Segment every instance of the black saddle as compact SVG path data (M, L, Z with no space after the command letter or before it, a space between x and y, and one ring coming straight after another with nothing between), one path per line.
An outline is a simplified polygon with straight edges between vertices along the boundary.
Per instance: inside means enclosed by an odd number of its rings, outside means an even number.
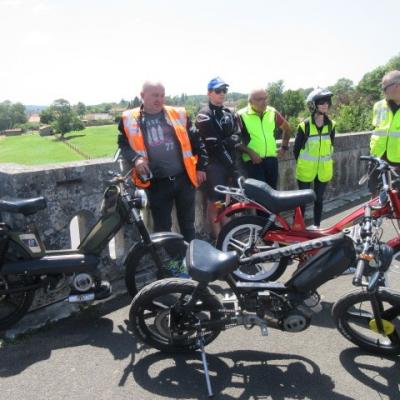
M275 190L266 183L255 179L246 179L243 186L245 195L266 208L273 213L276 214L283 211L295 209L296 207L305 205L311 202L315 201L316 196L312 189L284 191L279 191Z
M47 205L45 197L36 197L38 198L22 199L7 199L9 200L0 199L0 212L20 213L26 216L27 215L33 214L40 210L45 209Z
M195 239L190 243L189 248L186 254L186 263L189 273L194 280L201 282L211 282L223 277L237 268L239 264L239 256L235 251L225 252L219 251L207 242Z

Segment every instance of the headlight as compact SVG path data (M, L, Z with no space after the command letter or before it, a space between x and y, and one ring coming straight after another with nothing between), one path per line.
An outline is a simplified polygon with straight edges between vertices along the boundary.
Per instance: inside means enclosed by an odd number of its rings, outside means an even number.
M136 189L138 190L135 190L133 201L136 208L141 209L146 208L148 203L147 195L145 191L141 189Z

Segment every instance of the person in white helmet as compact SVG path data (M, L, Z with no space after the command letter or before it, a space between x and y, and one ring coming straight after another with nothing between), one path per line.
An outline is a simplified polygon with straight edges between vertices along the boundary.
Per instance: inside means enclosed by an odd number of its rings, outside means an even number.
M309 189L312 185L316 195L316 200L314 204L314 225L310 228L319 229L321 221L323 206L323 196L327 185L333 176L333 161L332 157L335 134L335 122L328 117L328 111L331 105L331 101L333 94L329 90L322 88L316 88L308 95L306 100L307 106L310 112L310 116L301 122L298 127L293 150L296 161L296 178L298 183L299 189ZM301 207L304 216L305 207Z

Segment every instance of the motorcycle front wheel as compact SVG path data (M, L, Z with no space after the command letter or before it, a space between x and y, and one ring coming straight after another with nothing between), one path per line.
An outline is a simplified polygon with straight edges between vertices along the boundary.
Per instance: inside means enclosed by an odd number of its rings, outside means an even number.
M223 314L223 306L216 295L207 289L199 293L195 304L189 311L180 307L189 301L197 283L191 280L174 278L170 278L154 282L141 290L133 300L129 314L130 323L136 337L148 345L161 351L171 353L179 353L190 352L198 349L200 345L198 341L198 332L195 325L200 321L219 320ZM204 339L204 346L216 339L220 332L218 328L209 329L203 328L201 333Z
M181 276L190 277L187 273L184 260L186 254L187 244L183 241L178 242L172 242L169 244L155 244L155 248L158 256L161 261L161 267L158 268L153 254L149 247L144 246L139 248L130 258L130 262L125 266L125 283L130 296L134 297L142 287L157 280L177 276Z
M400 294L386 289L381 288L378 292L374 293L356 291L346 295L336 302L332 310L332 316L339 332L347 339L367 351L383 355L391 356L400 354ZM372 303L374 296L381 316L384 330L379 332L372 308Z
M34 297L34 291L29 291L23 290L11 293L3 293L10 290L22 288L26 285L22 277L15 275L10 275L4 276L0 274L0 330L5 330L21 319L28 311L32 304Z
M234 250L238 251L241 257L248 257L259 252L279 247L279 243L275 242L266 242L260 236L261 231L266 224L266 219L260 216L242 216L233 219L223 226L217 240L216 247L220 250L225 252ZM289 258L283 256L279 261L269 262L260 262L246 265L242 265L232 273L239 281L273 281L278 279L284 272L289 262Z

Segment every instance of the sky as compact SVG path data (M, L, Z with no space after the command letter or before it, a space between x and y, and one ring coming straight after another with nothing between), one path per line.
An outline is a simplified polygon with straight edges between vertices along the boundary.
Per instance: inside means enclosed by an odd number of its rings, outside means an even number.
M79 101L90 104L132 99L139 94L143 82L148 79L164 82L167 95L192 94L205 94L208 80L219 75L229 84L231 91L247 93L253 88L266 87L268 83L283 79L286 90L331 85L344 76L357 84L364 74L400 54L400 0L273 0L204 0L198 1L168 0L0 0L0 101L8 100L25 104L46 105L61 97L75 104Z

